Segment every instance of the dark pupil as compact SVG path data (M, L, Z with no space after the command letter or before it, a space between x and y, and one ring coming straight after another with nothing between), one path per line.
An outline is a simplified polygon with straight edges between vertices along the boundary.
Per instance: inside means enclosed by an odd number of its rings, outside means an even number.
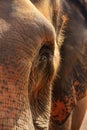
M41 61L45 61L50 58L51 54L52 56L51 47L50 46L44 45L43 45L40 50L39 52L40 60Z
M41 58L41 61L43 61L47 60L47 56L45 55L44 54Z

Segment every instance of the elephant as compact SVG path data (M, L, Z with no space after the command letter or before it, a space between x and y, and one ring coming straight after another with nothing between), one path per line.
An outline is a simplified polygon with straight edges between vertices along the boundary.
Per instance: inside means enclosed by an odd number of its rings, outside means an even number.
M87 4L86 0L42 0L44 1L36 0L31 0L31 1L42 14L47 18L49 22L53 24L56 34L56 40L58 47L60 50L61 61L60 62L60 68L58 69L56 79L54 80L52 94L52 108L50 120L50 126L49 130L79 130L83 120L85 114L87 109L87 58Z
M31 1L27 0L0 0L0 130L48 130L49 126L50 117L51 101L52 84L55 77L60 64L60 55L58 47L56 43L56 41L55 30L53 26L35 6ZM58 57L59 54L59 59Z

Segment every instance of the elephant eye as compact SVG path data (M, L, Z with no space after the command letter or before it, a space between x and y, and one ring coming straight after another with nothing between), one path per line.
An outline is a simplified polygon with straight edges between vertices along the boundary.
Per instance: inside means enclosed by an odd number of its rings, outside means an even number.
M44 45L43 45L40 50L39 53L39 57L40 55L39 61L43 62L47 61L52 58L52 50L50 46Z
M46 55L42 55L42 58L41 56L40 61L46 61L47 60L47 56Z

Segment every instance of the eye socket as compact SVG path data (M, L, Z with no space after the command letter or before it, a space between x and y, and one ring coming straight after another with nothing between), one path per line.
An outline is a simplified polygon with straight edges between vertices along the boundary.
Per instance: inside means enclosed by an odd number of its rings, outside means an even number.
M53 54L52 49L52 47L47 45L43 45L40 50L39 53L39 58L40 56L39 61L44 62L51 59Z

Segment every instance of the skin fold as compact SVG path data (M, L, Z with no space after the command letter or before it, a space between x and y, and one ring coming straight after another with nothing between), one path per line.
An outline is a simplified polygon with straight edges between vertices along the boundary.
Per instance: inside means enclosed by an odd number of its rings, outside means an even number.
M52 85L51 85L56 74L56 72L59 66L60 58L56 58L56 54L58 57L59 53L60 52L56 48L55 35L55 31L51 23L49 23L46 19L35 7L29 0L0 0L0 130L48 130L50 114L51 104L51 93ZM56 65L55 63L55 59L57 63Z
M52 110L51 115L50 130L79 130L86 112L87 106L86 104L87 100L87 49L87 2L82 0L76 0L78 1L72 0L71 1L65 0L42 0L44 1L36 0L31 0L31 1L37 8L48 20L50 22L53 24L56 34L56 40L57 44L60 49L61 60L60 65L60 69L58 69L57 76L55 80L54 80L52 96Z

